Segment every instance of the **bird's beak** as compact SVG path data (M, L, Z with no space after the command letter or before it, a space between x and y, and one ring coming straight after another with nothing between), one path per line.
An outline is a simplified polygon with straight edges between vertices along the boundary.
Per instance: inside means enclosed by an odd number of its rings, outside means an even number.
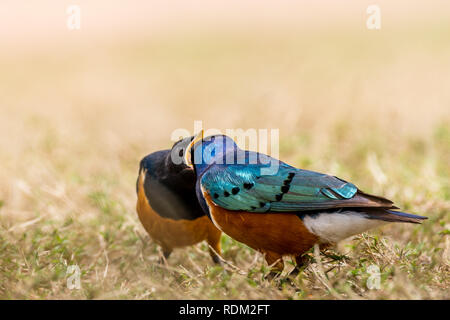
M190 143L186 149L184 155L184 163L188 166L192 168L193 168L192 157L192 152L195 150L192 150L194 145L198 142L202 140L203 140L204 134L204 130L202 129L194 138Z

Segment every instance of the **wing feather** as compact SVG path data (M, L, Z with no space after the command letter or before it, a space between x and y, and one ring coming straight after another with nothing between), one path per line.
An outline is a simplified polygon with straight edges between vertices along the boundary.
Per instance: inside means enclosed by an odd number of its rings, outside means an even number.
M264 164L247 164L243 165L237 164L232 165L214 164L200 177L200 181L205 190L210 194L213 202L217 205L229 210L242 210L252 212L292 212L351 207L370 207L393 208L393 203L389 200L367 194L361 191L353 184L333 176L292 167L280 161L280 166L276 174L270 175L261 174L263 168L268 166Z

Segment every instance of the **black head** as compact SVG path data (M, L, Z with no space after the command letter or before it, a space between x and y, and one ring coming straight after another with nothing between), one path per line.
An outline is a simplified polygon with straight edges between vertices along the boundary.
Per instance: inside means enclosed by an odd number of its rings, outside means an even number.
M194 137L188 137L175 142L171 149L156 151L148 155L141 160L140 164L139 173L144 169L152 176L156 177L160 177L165 176L171 174L177 174L183 171L189 171L193 172L192 168L186 165L183 160L183 157L186 149L193 138Z
M183 160L186 150L190 143L194 139L194 135L190 137L187 137L176 142L175 142L170 151L170 152L166 157L165 163L166 167L170 172L174 173L178 173L185 170L192 170L192 168L185 164Z
M204 215L203 211L199 205L195 192L196 177L192 168L188 166L183 162L183 158L185 150L190 143L193 137L188 137L178 141L172 146L172 149L157 151L145 157L141 162L141 170L146 169L146 175L144 185L144 191L151 206L160 216L176 220L181 219L195 219Z

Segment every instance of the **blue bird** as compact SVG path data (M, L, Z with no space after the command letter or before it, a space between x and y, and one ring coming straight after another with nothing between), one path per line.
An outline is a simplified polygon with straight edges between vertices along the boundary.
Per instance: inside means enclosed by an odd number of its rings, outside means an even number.
M240 149L231 138L224 135L211 136L204 139L202 130L192 141L187 148L184 157L184 162L193 168L197 177L196 192L200 204L217 228L236 240L263 253L268 264L273 266L273 272L281 272L284 267L282 257L286 255L295 256L298 268L305 263L301 256L317 243L323 248L336 243L346 238L390 222L420 223L425 217L397 211L392 201L385 198L364 193L353 184L337 177L311 171L299 169L264 154Z

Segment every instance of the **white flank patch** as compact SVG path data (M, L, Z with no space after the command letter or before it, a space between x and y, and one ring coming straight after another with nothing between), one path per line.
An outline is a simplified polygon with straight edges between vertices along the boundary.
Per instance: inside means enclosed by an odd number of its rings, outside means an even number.
M324 213L313 216L305 215L303 221L308 230L320 238L321 242L329 243L336 243L346 238L366 231L373 228L386 224L386 221L365 218L364 214L350 211L345 211L338 213Z

